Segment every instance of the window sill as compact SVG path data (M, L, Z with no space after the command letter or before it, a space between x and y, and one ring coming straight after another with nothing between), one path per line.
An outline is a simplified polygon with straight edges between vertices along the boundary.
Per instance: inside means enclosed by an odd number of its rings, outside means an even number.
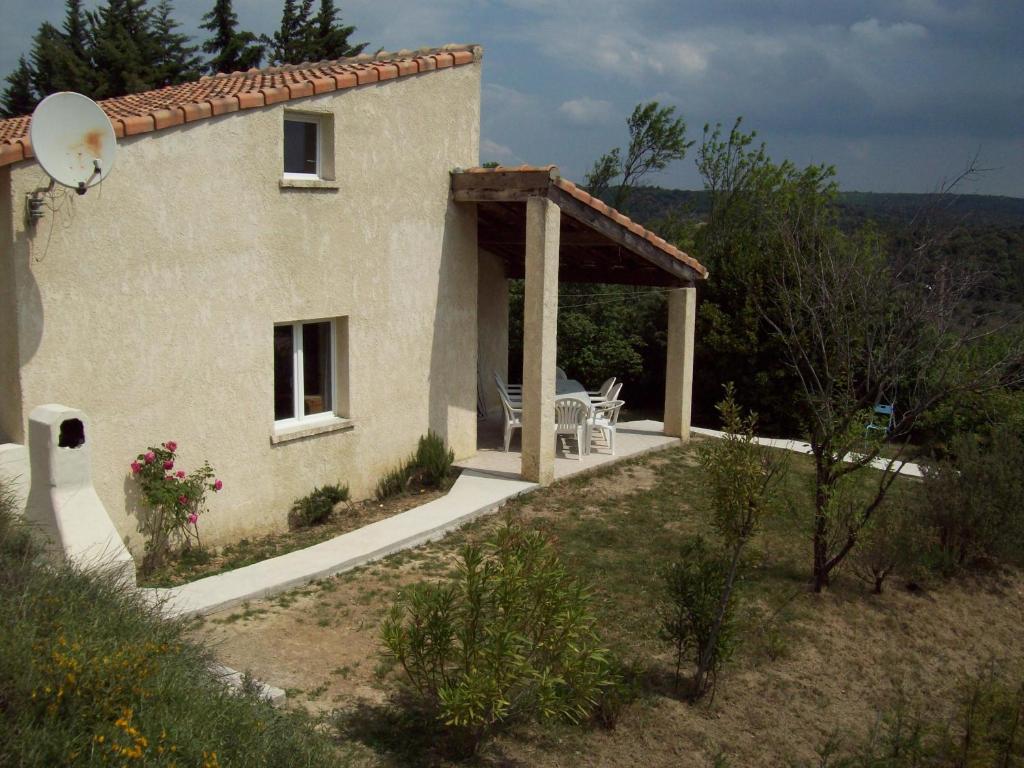
M336 190L340 189L340 182L334 180L316 179L281 178L279 182L279 188L284 189L313 189Z
M349 431L355 428L355 421L347 418L335 417L308 423L302 423L285 427L274 427L270 440L273 445L336 431Z

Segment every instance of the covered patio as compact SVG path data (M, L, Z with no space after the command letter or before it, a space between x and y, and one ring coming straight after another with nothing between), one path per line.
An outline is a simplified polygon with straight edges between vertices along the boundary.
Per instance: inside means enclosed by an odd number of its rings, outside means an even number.
M621 423L618 429L623 438L616 446L618 456L591 452L583 463L596 464L689 438L696 300L694 283L707 277L707 270L697 261L560 176L556 166L514 168L476 168L452 171L452 194L456 202L476 205L478 250L492 254L502 261L505 279L524 278L521 457L519 472L524 480L546 484L573 469L557 470L554 416L559 282L647 285L675 289L668 292L667 358L663 422ZM478 454L461 465L482 469L489 463L494 471L515 473L514 456L496 457L490 449L489 422L480 422L478 433Z

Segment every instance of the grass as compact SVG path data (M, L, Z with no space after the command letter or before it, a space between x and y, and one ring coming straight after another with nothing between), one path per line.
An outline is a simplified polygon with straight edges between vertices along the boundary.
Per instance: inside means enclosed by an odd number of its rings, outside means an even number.
M480 759L484 765L630 765L638 762L706 768L722 753L727 765L761 767L808 764L837 730L862 739L897 696L916 697L940 713L955 706L958 682L992 659L1024 654L1018 616L1024 609L1024 578L1013 569L951 581L937 580L911 592L895 577L884 596L875 596L848 572L841 572L827 594L810 592L812 465L809 457L792 455L785 491L789 501L770 517L752 545L741 589L737 654L724 672L713 702L690 707L672 693L669 649L658 639L656 613L661 593L660 569L675 557L684 538L697 533L713 538L708 519L709 499L693 446L639 457L569 479L508 503L503 513L551 534L565 563L591 585L603 638L626 663L637 662L640 696L613 732L568 728L528 728L501 739ZM340 707L336 723L355 759L368 765L443 765L426 740L401 730L409 725L388 701L397 671L379 656L379 624L396 593L415 581L443 579L453 568L453 556L465 542L485 539L498 522L484 517L439 541L347 573L298 596L267 601L271 613L229 628L205 627L200 630L222 643L227 664L251 666L272 683L310 690L329 682L320 699L293 702L324 712ZM920 483L907 479L894 485L895 494L915 493ZM859 476L866 491L878 480L879 473L865 469Z
M187 622L165 620L155 608L107 574L85 574L67 566L46 564L23 529L12 521L10 507L0 502L0 640L0 764L26 766L135 764L156 765L338 766L347 764L331 741L315 729L315 723L301 712L277 710L251 693L232 692L208 670L215 659L208 648L187 639Z

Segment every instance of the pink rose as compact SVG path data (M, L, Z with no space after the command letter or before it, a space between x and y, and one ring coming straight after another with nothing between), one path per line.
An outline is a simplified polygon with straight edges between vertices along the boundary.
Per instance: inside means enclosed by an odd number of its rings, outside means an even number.
M222 481L219 479L215 479L213 486L213 490L215 491L219 491L222 489L223 485Z
M186 474L183 470L179 470L176 474L176 477L180 479L184 479L186 475Z
M184 506L188 501L187 495L183 494L178 496L178 503Z
M164 444L164 446L168 451L175 452L177 447L177 443L173 441L169 441Z
M163 463L163 468L166 470L170 470L173 468L174 464L173 460L165 460Z
M196 513L192 513L188 515L188 523L194 525L197 521L198 517Z
M146 464L150 464L154 462L156 457L154 451L147 451L144 455L144 460Z
M131 468L132 474L137 474L141 471L142 465L137 461L133 461L130 466Z

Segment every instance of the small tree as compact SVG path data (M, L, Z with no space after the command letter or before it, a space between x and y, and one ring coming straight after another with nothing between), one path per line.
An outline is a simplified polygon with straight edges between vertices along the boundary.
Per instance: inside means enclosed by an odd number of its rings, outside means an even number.
M386 653L402 667L405 682L417 703L445 729L459 752L475 753L490 734L516 720L583 720L593 711L603 690L615 681L606 651L600 646L586 588L569 574L546 537L507 522L484 547L464 546L457 564L458 573L448 584L420 584L403 593L381 628Z
M874 594L882 594L884 583L889 576L902 569L909 569L920 562L930 544L931 533L915 508L910 504L898 502L886 509L861 531L858 544L851 556L854 573L870 585Z
M720 560L706 557L702 545L698 545L669 571L668 581L671 599L676 603L668 609L670 620L663 623L663 636L673 638L677 653L677 678L681 655L687 648L696 651L696 666L691 692L696 699L711 687L728 648L729 622L743 551L770 510L785 469L785 453L760 446L755 439L756 415L743 416L736 402L734 388L729 383L725 388L725 398L717 407L722 418L725 434L721 440L711 440L701 446L698 456L712 495L712 524L721 539L723 550Z
M815 502L813 520L813 578L815 591L821 591L856 544L860 533L881 506L907 459L913 456L909 438L920 417L953 393L994 386L1009 372L1021 353L1021 339L996 359L977 356L978 343L993 332L977 320L969 322L964 303L976 278L969 266L933 250L939 240L932 234L900 259L889 256L879 235L869 227L847 237L837 227L835 204L830 194L809 192L776 200L775 215L779 260L759 308L782 345L784 357L796 379L795 406L810 442L815 464ZM874 491L837 524L830 510L843 480L874 464L887 437L874 431L867 437L864 426L874 406L898 393L895 427L887 438L895 454L878 473Z
M686 140L686 124L683 119L674 117L675 107L662 107L655 100L646 104L637 104L628 122L630 142L623 159L621 149L615 148L598 159L585 179L585 184L592 195L600 197L607 193L613 180L619 179L612 206L620 210L624 206L630 191L644 176L653 171L663 170L671 162L684 159L687 149L694 143Z
M698 537L681 546L678 560L667 569L664 575L666 598L660 609L661 621L660 638L673 646L674 660L674 685L678 691L684 662L690 657L697 666L702 659L706 659L706 678L713 685L721 667L731 656L733 645L735 600L726 600L723 612L721 599L728 577L728 563L717 553L710 553L704 540ZM691 693L695 699L704 693L694 677Z

